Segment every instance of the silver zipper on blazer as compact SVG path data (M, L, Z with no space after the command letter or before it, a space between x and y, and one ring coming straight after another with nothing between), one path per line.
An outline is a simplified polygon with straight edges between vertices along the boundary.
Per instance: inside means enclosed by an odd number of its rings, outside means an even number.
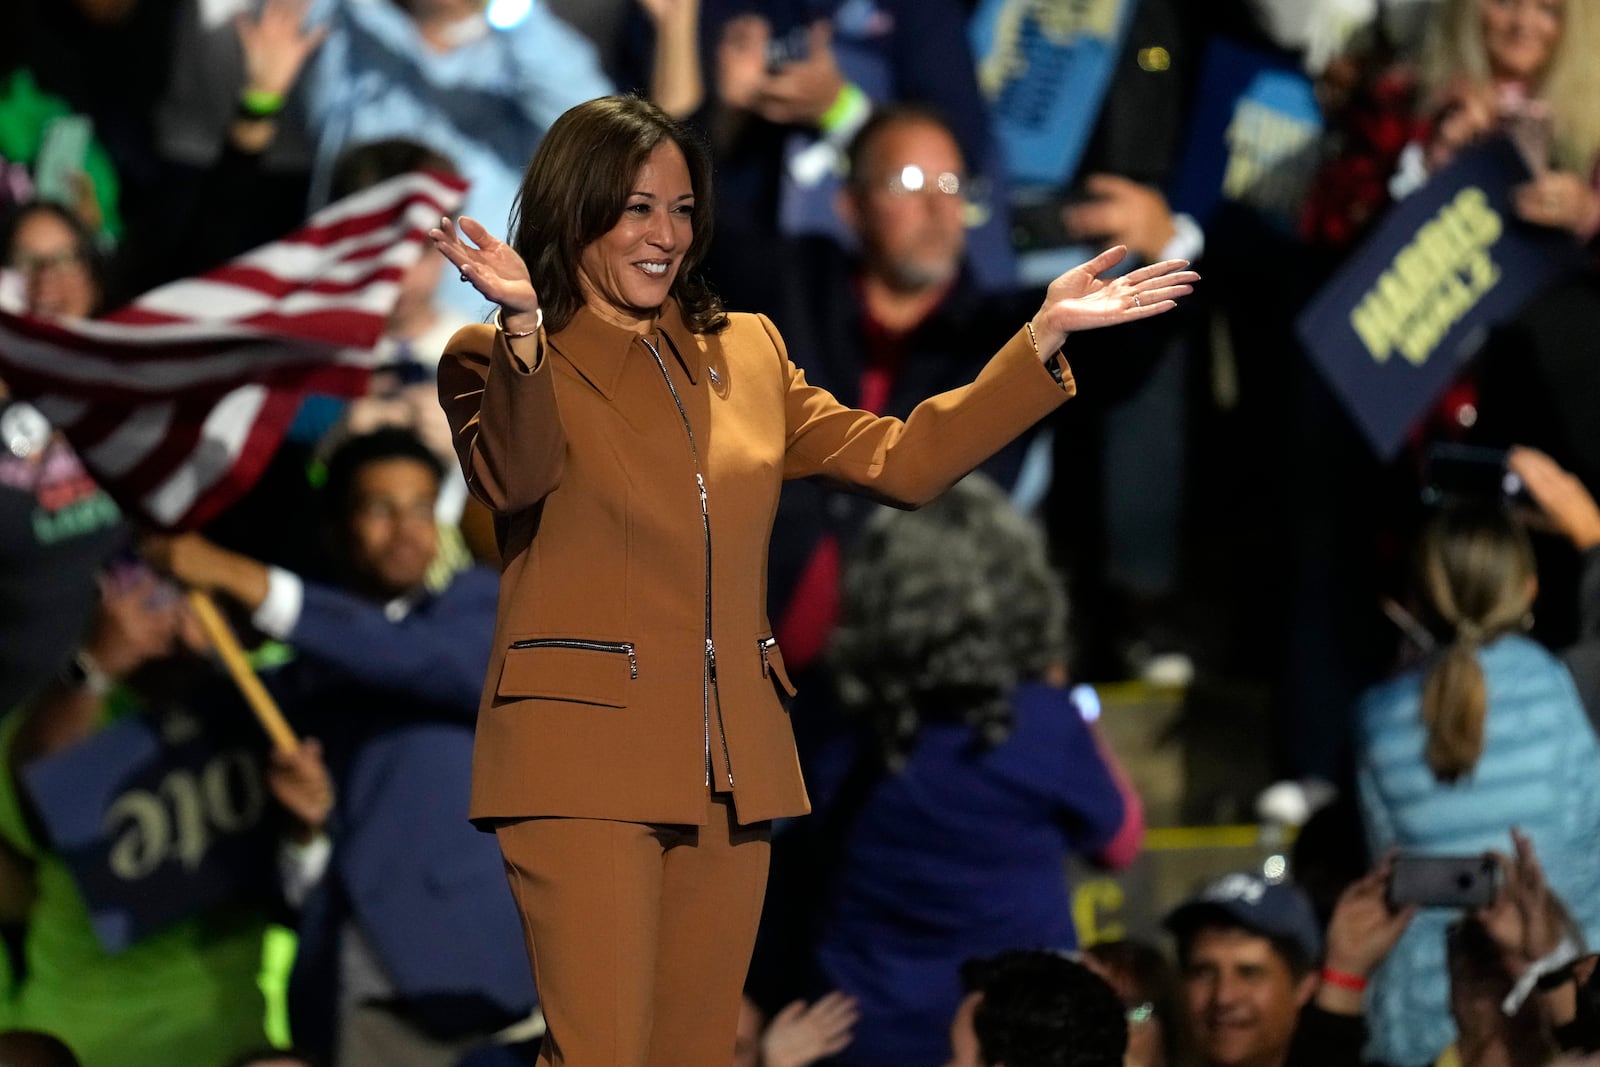
M674 401L687 435L693 460L703 526L705 587L704 619L705 623L703 667L703 728L705 763L705 783L710 787L712 770L710 727L712 689L716 684L716 655L712 627L712 551L707 489L691 424L678 391L672 381L658 347L647 338L641 336L641 341L653 357ZM717 716L729 787L734 785L733 771L721 711L719 690Z
M628 659L631 679L637 680L638 674L638 666L635 645L631 642L613 642L568 638L540 638L520 640L512 643L508 649L517 650L548 647L574 649L626 655Z
M777 638L773 636L758 640L763 678L770 678L771 671L770 652L777 644Z

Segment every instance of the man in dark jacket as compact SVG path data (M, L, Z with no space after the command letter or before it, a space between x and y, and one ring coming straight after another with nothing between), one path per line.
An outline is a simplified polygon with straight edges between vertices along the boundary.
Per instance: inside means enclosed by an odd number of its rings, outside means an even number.
M386 429L349 440L330 458L324 494L337 583L321 584L233 553L193 535L152 543L152 552L165 567L192 587L214 590L248 610L257 628L289 645L295 659L269 674L268 683L292 720L322 740L337 788L330 856L301 858L300 869L285 871L291 895L304 894L300 947L289 993L296 1041L345 1065L454 1065L463 1052L530 1012L534 1001L520 930L495 839L474 829L466 820L474 724L492 638L498 579L484 568L471 568L438 585L427 582L438 548L435 510L440 463L410 430Z

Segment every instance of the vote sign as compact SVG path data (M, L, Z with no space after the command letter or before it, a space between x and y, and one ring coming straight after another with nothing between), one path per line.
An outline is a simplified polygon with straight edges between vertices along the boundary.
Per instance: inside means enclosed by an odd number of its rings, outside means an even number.
M266 817L269 806L259 738L238 725L248 719L233 709L206 719L168 717L157 723L141 715L129 715L75 746L24 767L23 778L53 848L66 863L86 903L97 938L108 953L118 953L146 934L229 901L271 898L276 876L275 841Z

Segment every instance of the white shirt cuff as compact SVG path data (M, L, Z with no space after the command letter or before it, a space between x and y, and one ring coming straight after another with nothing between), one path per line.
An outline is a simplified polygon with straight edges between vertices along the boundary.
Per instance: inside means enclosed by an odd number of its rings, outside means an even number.
M1417 142L1410 142L1402 150L1397 162L1396 170L1389 180L1388 188L1391 198L1397 202L1406 198L1426 184L1429 177L1424 146Z
M1175 232L1173 236L1163 248L1157 261L1182 259L1192 263L1198 261L1205 251L1205 236L1203 230L1192 216L1185 213L1175 213L1172 219Z
M270 637L280 640L286 640L295 628L302 610L304 595L302 579L292 573L276 566L268 568L268 590L261 604L252 615L252 622L256 629Z
M291 907L300 908L311 891L322 879L327 869L331 855L331 841L327 834L319 832L313 840L305 844L285 840L279 848L279 866L281 882L285 899Z

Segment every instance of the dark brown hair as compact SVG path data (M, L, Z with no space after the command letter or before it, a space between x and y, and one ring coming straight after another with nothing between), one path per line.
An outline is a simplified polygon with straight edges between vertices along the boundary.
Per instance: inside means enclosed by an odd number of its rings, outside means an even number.
M450 158L419 142L400 138L361 143L344 150L335 162L331 184L331 198L337 200L394 177L414 171L434 171L454 176L460 171Z
M942 132L957 146L959 155L966 157L955 131L946 117L936 108L919 102L905 101L890 104L876 109L853 137L846 148L846 171L847 181L851 187L859 190L867 184L869 155L880 138L889 130L911 125L930 126Z
M1451 508L1436 514L1423 531L1419 547L1419 578L1434 622L1450 640L1425 677L1420 709L1427 734L1425 759L1437 780L1449 784L1472 770L1482 753L1487 709L1486 682L1476 655L1479 648L1522 626L1531 602L1535 563L1527 536L1503 509L1489 507Z
M568 110L549 129L527 168L512 215L509 241L527 265L550 330L563 329L585 301L577 276L581 251L617 225L639 172L657 146L669 139L684 153L696 202L691 243L682 260L670 293L692 331L713 334L728 323L720 301L696 272L711 240L713 214L711 157L703 139L650 102L630 95L595 98Z

